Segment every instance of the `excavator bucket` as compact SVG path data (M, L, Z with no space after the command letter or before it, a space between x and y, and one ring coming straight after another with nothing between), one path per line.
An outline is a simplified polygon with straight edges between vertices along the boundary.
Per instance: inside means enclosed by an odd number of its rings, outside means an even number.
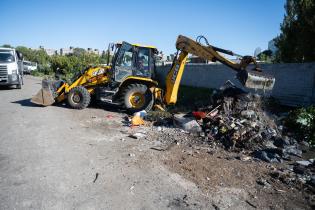
M248 71L244 70L237 73L237 77L238 79L245 87L255 89L272 90L275 83L275 79L273 76L265 74L261 72L257 71Z
M40 105L47 106L52 105L55 101L54 96L53 98L53 93L52 82L48 80L44 79L42 82L42 87L39 91L31 100L32 103Z

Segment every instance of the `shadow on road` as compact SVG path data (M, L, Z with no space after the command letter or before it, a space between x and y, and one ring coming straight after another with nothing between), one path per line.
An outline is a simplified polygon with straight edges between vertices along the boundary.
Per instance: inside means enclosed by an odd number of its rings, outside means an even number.
M119 106L102 102L97 101L93 100L92 100L90 104L87 108L102 109L106 111L119 113L123 113L127 111L125 110L120 108ZM55 103L54 106L60 107L68 109L73 109L65 102L61 103Z
M102 109L106 111L121 113L123 113L127 111L123 109L117 105L105 103L106 102L100 102L92 101L89 107L91 108Z
M0 86L0 90L16 90L16 88L15 87L7 86Z
M22 100L11 102L12 103L20 104L21 106L32 107L43 107L43 106L35 104L30 101L32 99L24 99Z

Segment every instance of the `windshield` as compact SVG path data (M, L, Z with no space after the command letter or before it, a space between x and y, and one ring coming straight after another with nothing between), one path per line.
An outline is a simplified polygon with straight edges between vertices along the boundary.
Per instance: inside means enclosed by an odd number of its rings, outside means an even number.
M12 51L0 51L0 62L4 63L8 63L15 62L14 52Z

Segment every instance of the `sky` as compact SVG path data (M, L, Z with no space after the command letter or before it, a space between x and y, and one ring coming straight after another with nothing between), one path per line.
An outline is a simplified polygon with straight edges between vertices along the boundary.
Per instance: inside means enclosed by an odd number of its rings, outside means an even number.
M268 41L280 34L280 24L283 20L285 0L182 0L158 0L154 1L144 0L113 0L107 1L101 0L0 0L1 11L0 16L0 44L10 44L14 46L24 46L36 48L41 45L47 48L57 49L70 46L86 48L90 47L102 50L107 49L108 43L113 42L124 41L155 46L166 55L176 51L175 44L178 35L184 35L194 39L199 35L204 35L212 45L233 51L239 54L248 55L253 55L255 49L259 47L264 50L268 48Z

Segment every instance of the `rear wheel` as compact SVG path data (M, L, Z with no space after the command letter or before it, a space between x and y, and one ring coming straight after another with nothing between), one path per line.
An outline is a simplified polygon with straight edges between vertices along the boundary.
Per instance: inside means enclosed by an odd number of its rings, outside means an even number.
M146 85L142 84L129 84L122 92L121 100L124 107L125 108L126 108L128 112L133 113L139 111L144 110L148 111L152 109L154 102L153 95L152 93Z
M81 86L79 86L71 89L69 93L67 98L68 102L68 103L72 108L77 109L82 109L86 108L90 104L91 98L90 94L87 89Z

